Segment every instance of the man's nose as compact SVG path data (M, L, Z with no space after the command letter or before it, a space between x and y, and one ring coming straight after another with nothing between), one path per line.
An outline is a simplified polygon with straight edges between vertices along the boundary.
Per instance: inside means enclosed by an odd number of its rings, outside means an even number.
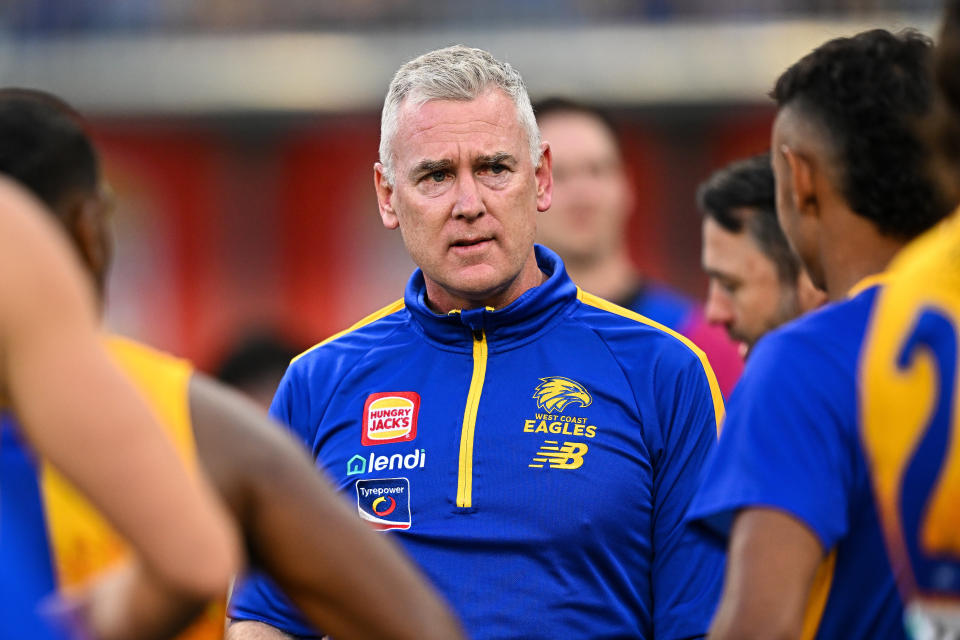
M730 326L734 319L732 302L729 295L715 282L711 282L709 286L707 300L705 305L704 314L708 322L713 325L721 325L725 327Z
M457 178L455 187L456 191L456 199L451 213L453 217L457 218L474 219L484 214L484 204L475 177L472 172L467 175L461 175Z

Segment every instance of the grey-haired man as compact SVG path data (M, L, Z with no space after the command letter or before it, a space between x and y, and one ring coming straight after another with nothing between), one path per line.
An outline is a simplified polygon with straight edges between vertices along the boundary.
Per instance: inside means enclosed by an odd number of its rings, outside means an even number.
M576 289L556 254L534 244L537 216L551 205L551 149L541 140L523 82L516 70L481 50L458 46L431 52L403 65L390 85L382 117L380 160L374 172L381 217L386 228L397 229L418 267L401 299L295 359L275 396L271 413L301 438L372 527L390 531L452 603L472 638L695 638L704 634L720 591L721 550L697 541L681 524L703 459L714 445L723 403L707 358L690 342L635 314ZM230 639L317 637L272 584L255 575L240 585L232 601Z

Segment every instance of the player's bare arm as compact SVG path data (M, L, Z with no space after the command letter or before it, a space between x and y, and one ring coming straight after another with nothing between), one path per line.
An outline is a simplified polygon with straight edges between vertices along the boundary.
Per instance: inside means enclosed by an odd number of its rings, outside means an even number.
M202 375L194 373L190 385L191 414L200 461L229 504L244 532L251 561L269 573L312 623L337 638L458 638L462 634L451 613L417 570L391 541L370 531L343 502L310 462L306 452L290 437L271 423L252 402ZM232 624L228 637L239 640L288 637L262 624ZM376 573L364 569L376 565Z
M800 637L809 596L817 569L823 558L823 549L814 533L795 518L781 511L762 508L750 508L739 513L732 527L722 599L708 636L709 640L793 640Z
M131 387L111 363L100 344L90 284L81 277L79 266L71 262L71 251L37 203L4 180L0 184L0 235L4 240L4 250L0 254L0 297L4 302L0 325L0 378L5 396L13 403L29 441L85 493L133 544L156 583L180 596L201 601L221 593L238 564L238 542L228 519L202 478L188 476L169 443ZM96 620L117 620L116 615L96 609L87 612Z
M293 640L293 637L286 634L272 626L262 623L253 621L238 621L229 623L226 631L225 640Z

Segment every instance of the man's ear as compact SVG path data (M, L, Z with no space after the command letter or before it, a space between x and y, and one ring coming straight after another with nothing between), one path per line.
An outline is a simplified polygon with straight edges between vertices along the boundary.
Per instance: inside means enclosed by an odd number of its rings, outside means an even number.
M789 146L785 144L781 146L780 151L787 163L793 187L792 191L793 209L799 214L818 214L819 210L814 178L814 167L808 157Z
M552 152L548 142L542 142L541 149L540 161L535 170L535 176L537 184L537 211L544 212L548 210L552 202L552 189L553 185L552 168Z
M62 206L64 224L85 265L97 276L106 268L106 249L103 245L102 221L100 217L103 208L97 196L77 193L68 198Z
M399 220L392 203L392 198L394 191L394 186L386 177L384 173L384 168L382 164L378 162L374 166L374 178L380 216L383 224L386 228L392 230L398 228L399 224Z

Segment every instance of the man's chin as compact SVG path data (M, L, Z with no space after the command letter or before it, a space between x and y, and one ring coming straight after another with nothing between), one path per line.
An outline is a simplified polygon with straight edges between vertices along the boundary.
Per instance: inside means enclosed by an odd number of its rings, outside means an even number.
M748 358L751 347L748 343L742 341L737 343L737 349L739 357L744 361Z
M467 306L474 306L499 297L509 287L513 280L502 275L492 268L481 268L473 267L448 276L442 280L434 279L434 285L443 291L444 295L454 299Z

